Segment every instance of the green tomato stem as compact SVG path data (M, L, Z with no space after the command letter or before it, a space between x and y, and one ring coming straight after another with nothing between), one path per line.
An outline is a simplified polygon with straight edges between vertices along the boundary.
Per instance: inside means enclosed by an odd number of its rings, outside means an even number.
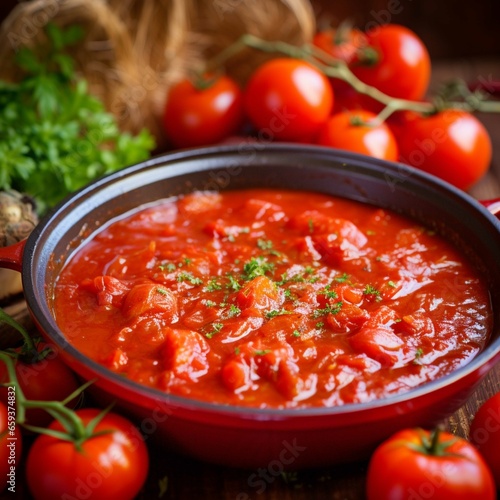
M31 352L35 350L35 345L32 338L25 328L21 325L9 315L2 309L0 307L0 321L4 322L18 331L22 336L25 349Z

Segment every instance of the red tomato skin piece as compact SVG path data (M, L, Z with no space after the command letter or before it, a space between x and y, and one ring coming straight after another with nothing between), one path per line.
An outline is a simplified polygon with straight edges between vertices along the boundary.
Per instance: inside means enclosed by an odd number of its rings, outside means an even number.
M370 459L366 481L367 500L379 500L383 499L400 500L427 498L438 500L494 500L496 496L495 486L491 473L477 450L467 441L447 432L440 432L439 443L449 442L444 455L431 455L414 448L421 444L421 435L429 437L430 432L419 429L406 429L396 433L377 448Z

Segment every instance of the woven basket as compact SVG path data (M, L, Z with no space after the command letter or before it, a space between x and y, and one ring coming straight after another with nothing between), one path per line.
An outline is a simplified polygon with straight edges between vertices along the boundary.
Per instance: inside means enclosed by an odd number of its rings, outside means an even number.
M15 52L22 46L31 46L43 42L45 36L43 28L49 21L63 27L77 24L84 27L85 37L73 52L79 72L88 80L92 92L103 100L107 109L115 115L122 130L136 132L146 126L156 137L160 145L164 140L160 121L169 87L198 67L202 62L222 49L245 33L250 33L269 40L281 40L296 44L310 41L315 29L314 17L311 6L307 0L207 0L33 0L20 3L3 23L0 29L0 79L17 80L22 75L14 63ZM230 60L226 70L243 85L249 74L267 55L249 49Z

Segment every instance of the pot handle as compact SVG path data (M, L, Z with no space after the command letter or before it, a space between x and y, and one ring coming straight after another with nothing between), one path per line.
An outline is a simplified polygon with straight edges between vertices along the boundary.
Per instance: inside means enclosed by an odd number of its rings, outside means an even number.
M9 269L16 271L21 272L22 268L22 264L23 256L26 240L23 240L12 245L5 247L0 247L0 268L4 268Z
M500 219L500 198L495 198L497 199L485 200L481 200L480 203L484 206L494 215L499 219Z

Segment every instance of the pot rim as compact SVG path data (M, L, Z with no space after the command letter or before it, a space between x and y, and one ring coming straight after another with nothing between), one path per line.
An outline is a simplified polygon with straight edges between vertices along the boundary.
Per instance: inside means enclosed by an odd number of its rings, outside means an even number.
M27 240L24 252L22 266L23 285L28 306L39 328L62 350L88 371L94 372L101 378L126 391L133 391L139 397L146 397L172 407L256 420L301 419L308 417L338 416L371 412L381 408L395 407L437 392L478 371L483 376L500 358L500 337L493 340L484 349L465 365L444 376L402 393L362 403L351 403L334 407L277 408L258 408L241 405L227 405L202 401L172 394L126 379L83 354L70 344L57 326L52 314L49 318L37 299L33 282L29 277L32 272L32 261L42 235L60 214L67 210L72 210L82 204L88 195L143 170L153 170L166 164L231 155L242 155L241 145L224 145L169 152L130 166L101 178L69 196L46 215L35 228ZM335 161L373 170L379 168L405 180L429 185L465 203L471 210L489 221L500 235L500 221L479 202L466 193L431 175L400 163L390 162L336 149L312 145L308 146L284 143L258 145L251 153L259 155L280 154L309 156L320 155ZM101 228L95 228L92 235Z

